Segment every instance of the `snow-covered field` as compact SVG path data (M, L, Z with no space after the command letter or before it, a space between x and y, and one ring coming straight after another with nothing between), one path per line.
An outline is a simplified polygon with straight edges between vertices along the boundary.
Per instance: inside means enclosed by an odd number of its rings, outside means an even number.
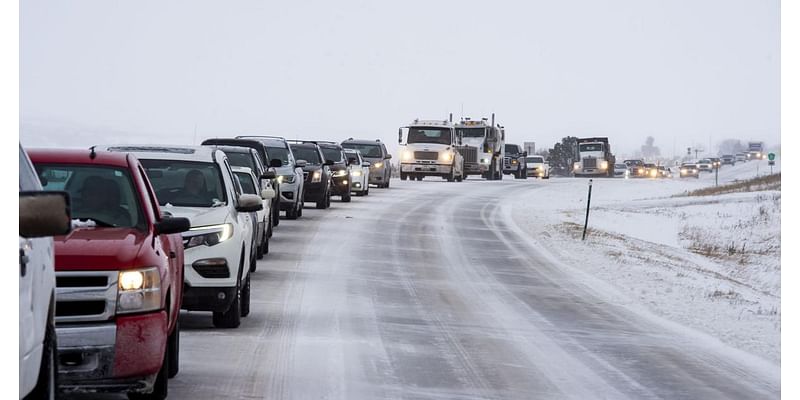
M780 258L781 252L780 235L781 191L775 190L704 196L683 196L686 192L714 185L714 174L704 173L700 179L594 179L587 240L581 241L586 205L588 181L565 178L542 181L541 188L524 197L511 200L510 207L514 222L565 266L607 282L632 305L644 305L649 311L673 321L706 333L728 344L777 364L780 360L781 307ZM722 167L719 176L720 185L769 173L766 160Z

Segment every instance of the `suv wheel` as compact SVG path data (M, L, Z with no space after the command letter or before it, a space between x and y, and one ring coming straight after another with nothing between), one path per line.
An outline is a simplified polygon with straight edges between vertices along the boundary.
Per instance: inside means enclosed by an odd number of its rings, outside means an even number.
M241 316L244 317L248 316L250 312L250 297L251 293L250 282L250 276L249 273L242 290L241 301Z
M280 202L278 199L273 205L272 226L277 226L279 225L280 217Z
M228 310L224 312L214 312L212 318L213 325L217 328L235 328L239 326L241 321L241 296L242 298L241 288L237 285L236 295Z
M348 193L342 195L341 198L342 202L350 202L351 200L351 194L350 192L346 192Z
M327 200L328 198L327 193L323 193L323 196L315 204L315 208L318 209L325 209L326 207Z
M407 175L407 174L401 172L400 175L400 177L402 181L406 181L408 176Z

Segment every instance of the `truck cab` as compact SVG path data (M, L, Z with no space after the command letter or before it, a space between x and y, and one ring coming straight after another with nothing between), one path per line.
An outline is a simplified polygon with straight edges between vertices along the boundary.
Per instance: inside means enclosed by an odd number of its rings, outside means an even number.
M573 172L575 177L579 177L604 176L613 177L615 159L610 149L608 138L602 137L597 137L593 138L581 138L577 139L577 151L578 161L573 164Z
M401 169L400 174L401 180L411 179L420 181L427 176L436 176L444 178L451 182L456 181L462 181L464 177L464 158L457 148L461 141L457 136L453 125L448 120L416 120L404 128L400 128L398 141L401 145ZM402 144L405 130L406 143Z
M473 120L469 118L463 118L459 123L455 124L455 131L461 142L457 147L464 159L464 176L479 175L488 180L496 180L501 179L503 171L505 136L504 128L494 123L494 113L490 124L486 117L479 120Z

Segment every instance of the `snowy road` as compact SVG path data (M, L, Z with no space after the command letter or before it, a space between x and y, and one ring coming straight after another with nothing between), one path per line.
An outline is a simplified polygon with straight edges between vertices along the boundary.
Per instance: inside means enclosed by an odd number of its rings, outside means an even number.
M371 195L346 204L335 202L330 210L306 209L300 221L283 220L275 233L269 253L252 276L252 312L237 330L212 329L209 314L183 313L180 374L170 382L170 399L419 399L560 399L619 398L756 399L779 398L780 389L779 367L747 357L727 346L699 339L697 334L600 298L585 278L577 279L536 248L514 224L504 202L522 196L545 202L535 192L548 182L507 180L500 182L467 181L459 184L439 181L395 182L389 190L373 189Z

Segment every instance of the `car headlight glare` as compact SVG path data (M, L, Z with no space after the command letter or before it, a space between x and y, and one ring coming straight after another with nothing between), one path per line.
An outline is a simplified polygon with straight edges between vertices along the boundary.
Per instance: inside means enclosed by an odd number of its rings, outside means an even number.
M320 182L321 180L321 175L322 177L321 171L317 170L313 172L312 177L312 183Z
M348 171L345 169L341 169L343 170L338 170L334 172L333 176L336 177L342 177L348 175Z
M154 310L161 308L161 283L159 271L155 266L149 268L120 271L118 277L117 309L117 313L125 313L142 312Z
M383 167L383 162L377 162L373 164L372 163L373 168L379 168Z
M233 233L233 225L229 223L224 224L194 227L184 234L183 240L184 244L184 249L187 249L201 245L212 246L227 240L231 238Z

